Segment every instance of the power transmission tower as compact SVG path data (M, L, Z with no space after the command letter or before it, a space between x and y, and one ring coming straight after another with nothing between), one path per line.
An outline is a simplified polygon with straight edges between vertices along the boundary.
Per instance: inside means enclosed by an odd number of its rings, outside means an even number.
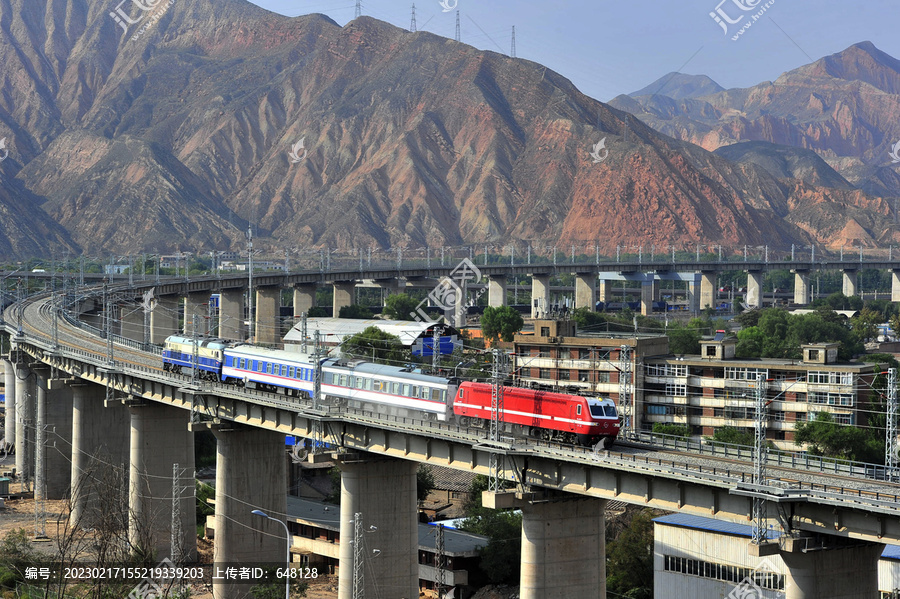
M365 592L364 581L362 538L363 533L362 524L362 515L359 511L354 514L354 532L353 541L354 545L353 560L353 586L352 599L364 599Z
M493 356L491 412L490 439L494 444L499 444L502 427L501 416L504 410L504 389L503 385L507 372L507 356L501 349L493 349ZM488 491L500 492L503 467L503 456L499 453L493 451L490 455L490 470Z
M460 43L461 40L460 16L459 9L456 12L456 27L455 40ZM470 258L471 260L471 255Z
M445 561L444 524L437 524L436 529L436 548L434 560L434 565L436 573L435 580L435 590L437 595L437 599L444 599L445 591Z
M412 32L416 32L417 30L416 17L416 8L414 2L412 5L412 10L410 30Z
M511 45L511 52L510 56L513 58L516 58L516 40L515 27L513 24L512 28Z
M440 366L440 339L442 331L441 327L435 326L433 330L432 363L432 372L436 377Z
M766 479L766 443L765 438L766 434L765 415L767 407L765 381L762 374L757 374L755 406L756 411L754 459L754 470L753 483L757 486L765 485ZM765 543L767 539L767 501L756 496L753 500L753 508L754 526L752 542L757 545Z
M356 0L355 11L355 17L353 18L359 18L361 15L361 0Z
M178 463L173 463L172 478L172 504L171 527L171 540L170 538L172 561L176 564L181 564L184 557L182 553L183 535L181 519L181 505L182 487L180 479L182 473Z
M887 470L888 480L894 480L896 471L898 458L897 453L897 415L898 409L897 400L896 377L897 371L891 367L888 371L887 387L888 385L886 429L885 448L885 465Z
M630 435L632 423L631 398L632 390L632 379L631 350L628 346L624 345L620 347L619 365L619 396L620 410L622 417L624 431L626 438Z

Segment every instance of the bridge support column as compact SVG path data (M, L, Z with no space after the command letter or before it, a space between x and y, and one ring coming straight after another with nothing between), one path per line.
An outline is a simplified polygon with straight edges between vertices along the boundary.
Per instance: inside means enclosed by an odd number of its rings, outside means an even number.
M355 514L361 514L364 543L365 597L375 596L376 589L391 589L390 597L419 597L417 556L418 548L418 534L416 490L416 463L394 459L375 459L361 462L342 462L341 467L341 532L339 586L338 599L351 599L353 595L353 552L354 524ZM373 549L378 549L380 554L373 558Z
M164 296L159 298L151 313L151 332L150 330L151 343L156 344L162 344L168 336L178 333L179 303L179 298L172 296Z
M714 272L701 272L700 292L699 305L701 310L709 308L715 308L716 303L717 279L717 274Z
M63 453L71 444L73 408L72 392L61 379L48 379L51 371L47 368L36 369L36 427L42 427L42 447L36 447L36 452L42 452L43 472L39 473L36 468L36 480L42 480L43 489L36 489L36 498L40 492L45 499L56 500L64 499L68 495L71 481L71 470L68 457Z
M601 280L598 282L597 293L597 301L602 302L607 302L611 301L612 297L613 291L612 281L608 280Z
M126 482L124 470L129 458L129 414L126 408L117 403L105 408L105 388L94 384L79 381L71 384L73 398L72 421L71 490L71 511L70 520L73 527L95 528L101 515L116 509L110 502L119 501L123 495Z
M762 287L763 273L758 271L748 271L747 288L747 304L749 308L761 308L763 304L762 299Z
M506 305L507 291L507 277L504 275L494 275L489 278L488 285L488 305L492 307L500 307Z
M900 302L900 270L892 270L892 278L891 297L891 301L896 302Z
M227 289L220 292L220 309L219 336L224 339L241 341L245 339L243 321L244 323L244 293L242 289Z
M689 281L687 284L687 293L689 310L692 314L697 315L699 314L701 305L701 296L700 283L695 281Z
M194 435L189 429L190 411L158 403L148 404L130 407L130 457L128 538L133 550L155 551L158 558L193 559L196 554L196 533L194 469ZM173 489L173 466L176 462L179 468L178 481L181 491L180 509L182 534L175 548L171 543L171 521Z
M604 508L607 501L593 498L581 498L563 501L523 505L520 593L521 599L549 599L555 597L577 597L581 599L606 599L605 524Z
M16 448L16 469L19 476L24 480L32 480L34 472L34 443L35 437L33 428L35 415L35 378L31 370L22 362L27 356L23 353L18 353L18 362L13 364L16 380L15 392L16 416L15 434Z
M308 313L310 309L316 306L316 292L317 286L314 284L300 284L293 287L293 312L294 318L299 318L304 313Z
M858 293L858 272L854 269L845 269L843 272L843 282L842 291L844 296L849 297L855 297Z
M257 287L255 309L255 342L261 344L278 344L281 340L280 320L281 288L275 286Z
M282 522L287 511L287 481L285 447L285 435L265 430L236 426L232 430L213 430L217 440L217 451L214 562L231 564L254 563L284 563L286 544L284 528L276 522L250 513L256 508ZM223 579L213 579L213 594L216 599L242 599L249 596L249 585ZM350 544L342 541L341 546Z
M129 339L140 342L144 342L144 309L140 307L127 306L129 307L123 307L120 311L121 327L121 335Z
M641 283L641 314L647 316L651 315L653 306L654 296L654 289L657 285L655 281L652 278Z
M809 271L804 271L794 270L795 275L794 298L794 303L798 305L807 305L809 302L809 294L810 290L809 285Z
M4 371L5 412L4 431L4 438L6 443L10 445L15 445L16 429L16 378L13 363L5 357L2 360Z
M780 553L786 568L785 599L860 599L878 596L878 562L884 548L883 544L866 544L854 543L843 546L848 540L834 537L824 537L828 539L827 548L822 548L820 539L788 539ZM807 541L819 542L814 549L808 548Z
M184 297L184 324L183 331L185 336L190 336L194 334L194 316L197 316L197 328L196 333L200 336L206 335L208 330L207 322L208 312L208 304L210 297L210 292L193 292Z
M549 312L550 306L550 275L542 275L532 274L532 291L531 298L532 302L531 313L532 318L538 318L543 317Z
M587 308L592 312L596 310L597 275L596 271L590 273L576 274L575 279L575 308Z
M354 293L356 284L354 280L347 282L333 282L333 317L339 317L340 308L352 305L354 300Z

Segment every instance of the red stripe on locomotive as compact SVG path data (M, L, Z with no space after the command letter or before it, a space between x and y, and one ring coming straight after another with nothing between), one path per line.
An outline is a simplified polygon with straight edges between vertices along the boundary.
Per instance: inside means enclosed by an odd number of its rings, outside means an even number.
M586 398L579 396L514 387L505 387L502 421L509 423L586 435L618 436L619 424L618 418L592 416ZM489 420L491 416L492 385L483 383L462 382L454 399L454 411L457 415L473 417Z

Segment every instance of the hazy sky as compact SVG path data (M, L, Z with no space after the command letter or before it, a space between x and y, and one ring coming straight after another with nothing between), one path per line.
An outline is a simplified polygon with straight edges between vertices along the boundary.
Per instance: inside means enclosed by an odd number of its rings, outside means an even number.
M820 0L814 3L797 0L772 0L769 8L734 42L732 36L771 0L697 0L660 1L566 0L529 1L495 0L442 0L449 6L459 3L462 41L483 49L510 53L511 27L516 26L517 56L541 63L568 77L586 94L603 101L640 89L671 71L708 75L725 87L745 87L776 78L779 74L868 39L891 56L900 58L900 7L895 0ZM355 0L250 0L255 4L287 16L322 12L343 26L354 17ZM453 38L455 32L455 10L444 13L439 0L415 0L418 29ZM362 13L409 29L412 0L363 0ZM719 7L721 18L740 21L729 26L728 35L710 15Z

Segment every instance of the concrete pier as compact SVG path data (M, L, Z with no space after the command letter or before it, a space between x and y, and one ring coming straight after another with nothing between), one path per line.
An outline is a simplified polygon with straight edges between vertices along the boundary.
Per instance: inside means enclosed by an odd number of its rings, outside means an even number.
M250 513L257 508L273 518L284 521L287 510L287 473L285 451L285 435L236 425L232 430L213 430L217 440L217 455L214 562L232 565L268 563L285 565L287 542L284 528L276 522ZM245 599L250 587L222 579L213 579L213 594L216 599Z
M69 384L73 395L72 424L71 483L71 508L70 523L81 528L93 528L97 525L98 517L105 508L111 508L109 502L124 496L127 478L124 471L128 464L129 452L130 416L127 409L119 403L105 407L105 388L91 383L76 381Z
M844 269L842 275L842 292L845 297L855 297L858 293L858 271L855 269Z
M128 538L133 551L153 553L158 561L166 556L173 560L194 558L196 554L196 511L194 477L194 435L188 428L190 417L189 411L157 403L129 406L130 418L130 450ZM173 548L171 544L173 497L173 466L178 463L178 484L180 488L180 525L182 533L177 541L180 545Z
M156 344L162 344L168 336L176 334L179 330L178 326L179 322L179 298L175 296L163 296L158 299L151 312L150 327L150 333L151 343Z
M613 288L611 280L598 280L597 295L597 301L603 302L607 302L612 300Z
M892 276L891 301L896 302L900 302L900 271L896 270L891 271Z
M587 308L591 311L594 311L596 306L597 272L591 272L589 273L577 273L575 277L575 308Z
M294 286L293 291L293 314L295 318L299 318L304 313L308 313L310 309L316 306L316 292L317 286L314 284L299 284Z
M16 455L16 471L23 480L32 480L34 475L34 439L35 399L35 377L31 370L21 361L26 359L26 354L20 353L13 365L16 379L15 391L16 413L15 435Z
M280 320L281 290L279 286L258 287L256 291L255 314L255 342L261 344L276 344L280 342L282 337L280 329Z
M523 509L520 590L520 599L551 599L559 597L586 599L606 599L605 521L604 508L607 501L593 498L579 498L546 503L526 504Z
M4 370L5 394L4 440L11 445L15 445L16 421L16 378L14 368L12 363L7 357L3 357L2 362Z
M641 283L641 314L647 316L652 314L652 306L654 299L654 286L655 281L651 280L646 280Z
M830 537L823 543L820 537L794 539L788 538L779 552L786 566L785 599L861 599L879 596L878 563L885 545L879 544L854 543L842 538Z
M42 427L37 432L42 439L36 440L44 446L35 450L43 452L43 472L36 471L36 478L41 477L43 484L43 497L52 500L65 499L69 494L71 479L71 471L68 454L72 438L73 399L71 390L61 379L50 379L50 369L36 369L36 427Z
M416 487L416 463L395 459L374 459L370 460L341 463L340 550L339 599L353 599L353 587L354 541L355 515L360 513L362 520L362 552L365 592L365 597L374 597L378 588L383 596L402 598L414 598L419 596L418 581L418 533Z
M715 308L716 303L717 281L717 273L713 272L701 272L700 292L699 305L700 310L704 310L708 308Z
M200 336L206 336L208 328L207 322L208 316L208 304L210 297L210 293L206 291L190 293L184 298L184 322L183 331L185 336L190 336L194 334L194 316L196 316L197 325L196 334Z
M219 329L219 336L224 339L242 341L245 339L244 316L244 293L242 289L227 289L220 292Z
M763 273L759 271L748 271L747 288L747 304L749 308L762 308L762 289Z
M498 275L496 276L491 276L488 282L488 305L492 307L506 306L507 288L507 277L502 275Z
M810 296L809 275L809 271L802 271L796 270L793 271L795 275L794 298L794 303L798 305L806 305L810 303Z
M355 281L347 282L333 282L333 317L339 317L340 309L353 304L355 287L356 285Z
M531 312L532 318L537 318L542 317L549 311L550 303L550 275L540 275L532 274L532 307Z

